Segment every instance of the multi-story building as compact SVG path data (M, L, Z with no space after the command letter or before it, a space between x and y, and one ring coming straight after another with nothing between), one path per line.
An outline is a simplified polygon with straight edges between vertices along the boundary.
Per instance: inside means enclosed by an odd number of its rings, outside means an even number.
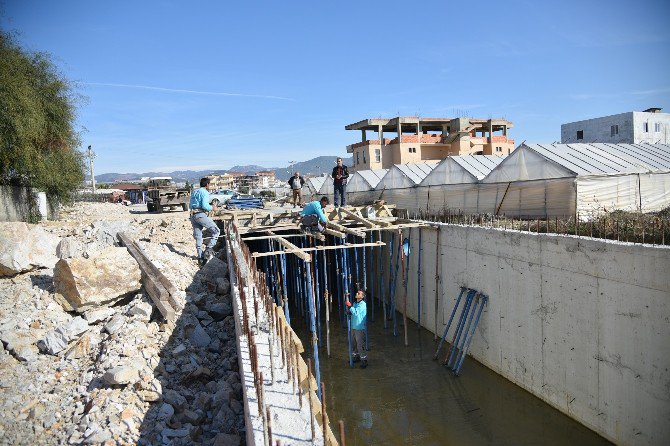
M206 178L209 178L211 187L216 190L225 189L233 189L233 176L227 173L226 174L218 175L211 174Z
M661 112L662 108L650 108L640 112L629 112L568 123L561 125L561 143L616 143L633 144L648 143L652 144L659 143L670 144L670 114Z
M256 179L256 188L266 189L270 187L275 183L276 179L274 171L261 171L255 173Z
M508 138L507 131L513 127L513 123L504 119L442 118L396 117L391 119L383 118L368 119L345 126L346 130L361 130L361 141L347 146L347 152L353 154L353 170L380 169L387 169L396 164L416 163L431 160L440 160L452 155L480 154L506 156L514 149L514 140ZM376 139L368 139L368 132L376 132ZM392 138L384 138L384 133L391 133Z

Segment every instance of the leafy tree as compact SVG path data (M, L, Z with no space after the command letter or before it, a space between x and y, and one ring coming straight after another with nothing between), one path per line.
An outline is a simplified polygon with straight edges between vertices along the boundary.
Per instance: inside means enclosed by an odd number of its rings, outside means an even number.
M48 54L29 52L21 48L10 34L0 30L0 183L26 186L44 191L52 203L58 202L67 203L71 201L72 194L84 179L82 154L75 149L80 143L74 127L77 98L69 81L60 74Z

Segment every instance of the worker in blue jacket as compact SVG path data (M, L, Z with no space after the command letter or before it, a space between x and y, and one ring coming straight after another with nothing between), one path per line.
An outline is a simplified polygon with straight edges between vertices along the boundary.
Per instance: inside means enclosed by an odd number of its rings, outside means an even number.
M367 356L364 345L366 326L366 317L367 311L366 304L364 300L366 294L360 289L355 296L356 301L353 305L347 299L346 303L350 319L352 339L353 362L361 362L360 368L364 369L368 366Z
M315 232L323 232L328 221L328 219L323 210L329 203L328 198L324 196L318 201L312 201L305 206L300 214L301 216L301 225L304 230Z
M207 214L207 212L217 209L209 203L209 194L210 182L209 178L202 178L200 181L200 188L194 191L190 199L190 219L193 229L193 235L195 239L198 261L201 266L205 264L214 254L213 249L217 242L220 232L219 228ZM203 251L202 247L203 241L202 232L204 228L209 230L210 236L207 244L207 248Z

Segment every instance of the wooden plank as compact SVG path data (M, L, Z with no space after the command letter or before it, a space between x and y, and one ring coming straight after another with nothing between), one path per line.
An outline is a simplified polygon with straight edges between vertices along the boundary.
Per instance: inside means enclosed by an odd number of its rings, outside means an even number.
M142 281L147 293L156 307L167 321L174 321L176 317L175 311L167 300L168 293L164 288L152 280L150 276L146 274L142 274Z
M286 248L285 252L289 252L295 254L306 262L311 262L311 256L298 247L282 237L280 237L276 240ZM270 231L266 231L271 235L277 235Z
M378 240L377 242L373 242L352 244L347 243L344 245L333 245L314 247L303 248L299 248L303 253L314 251L333 250L340 249L344 249L358 247L375 247L384 246L387 244ZM252 253L252 257L261 257L284 254L293 253L289 250L284 250L282 251L277 251L258 253Z
M337 230L341 232L342 232L353 235L360 238L365 238L365 234L361 232L351 229L339 224L332 222L329 221L327 226L331 226Z
M167 292L166 300L170 303L175 310L181 309L181 304L175 297L180 293L168 278L152 263L148 256L136 242L132 240L123 232L119 232L117 236L121 242L125 245L129 252L135 259L138 263L143 273L144 273L157 283L159 283Z
M351 218L361 223L369 228L377 228L378 225L356 213L353 212L345 208L342 208L341 211Z
M323 232L325 234L330 235L341 238L345 238L345 233L343 232L337 231L333 229L329 228L325 228Z

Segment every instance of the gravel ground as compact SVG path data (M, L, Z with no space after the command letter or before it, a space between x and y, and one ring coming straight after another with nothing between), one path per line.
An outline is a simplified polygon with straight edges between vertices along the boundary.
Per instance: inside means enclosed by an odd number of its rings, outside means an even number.
M84 317L64 310L54 292L53 269L35 270L0 280L0 444L24 445L73 444L120 444L229 445L244 444L244 427L241 392L226 263L215 258L202 269L198 267L188 214L184 212L148 214L144 207L102 203L79 203L72 208L64 210L59 221L40 223L47 232L70 241L75 256L88 257L115 243L115 232L124 231L137 240L154 263L185 296L185 305L175 323L165 324L143 288L113 305L88 311ZM37 345L49 333L66 327L71 335L67 348L55 355L47 353Z

